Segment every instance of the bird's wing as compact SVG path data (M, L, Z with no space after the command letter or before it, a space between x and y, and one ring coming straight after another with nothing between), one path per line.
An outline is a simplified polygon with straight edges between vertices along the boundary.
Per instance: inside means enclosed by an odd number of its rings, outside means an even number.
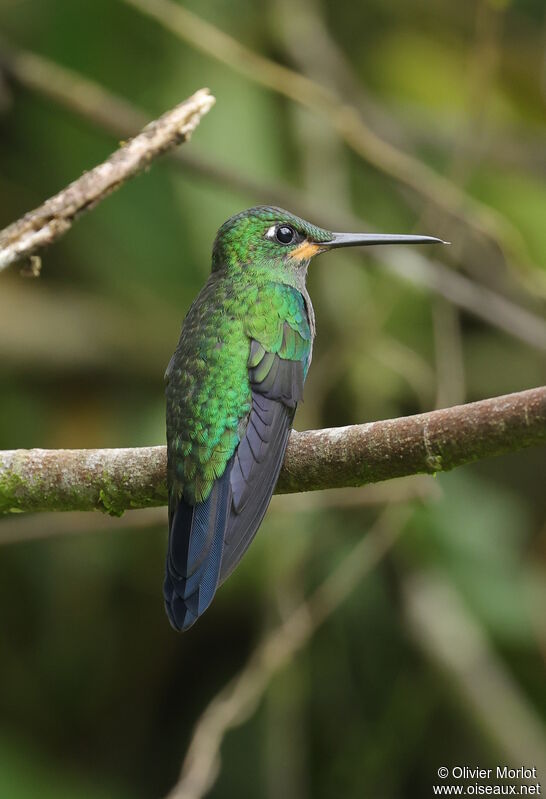
M182 496L170 510L170 530L164 593L166 608L170 621L176 629L184 630L191 626L210 604L219 584L229 576L250 544L264 516L279 475L297 403L303 397L303 385L311 340L302 336L285 322L282 329L282 341L275 352L270 351L255 338L251 342L248 372L252 400L250 412L240 426L240 440L223 473L214 482L211 492L204 501L190 505Z
M245 432L235 452L230 477L232 499L229 519L226 531L220 574L220 582L226 579L236 566L251 542L262 520L271 498L282 464L297 404L303 397L304 371L304 359L287 359L278 354L268 352L257 341L252 340L249 364L249 375L252 394L252 405ZM293 332L285 322L285 328Z

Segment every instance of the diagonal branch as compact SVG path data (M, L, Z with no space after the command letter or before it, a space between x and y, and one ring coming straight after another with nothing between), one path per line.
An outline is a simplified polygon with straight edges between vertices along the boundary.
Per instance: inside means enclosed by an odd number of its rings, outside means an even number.
M537 280L538 273L529 275L530 259L525 242L520 232L502 213L467 193L427 164L384 140L369 127L357 108L348 104L327 87L253 50L183 6L171 0L122 0L128 5L156 21L164 28L193 48L239 72L250 80L276 92L326 118L349 148L362 159L433 204L455 220L460 220L468 227L495 242L506 255L509 263L515 260L523 278ZM538 277L539 285L532 288L543 290L543 281Z
M387 507L377 519L370 531L358 542L306 600L297 606L284 621L270 631L256 648L241 671L210 701L196 723L190 743L183 762L179 780L165 799L200 799L208 793L217 780L221 765L221 750L223 741L229 731L244 723L256 710L273 678L304 648L317 630L342 604L396 543L403 531L410 514L408 509L394 509Z
M83 175L46 202L0 232L0 271L16 261L28 258L39 249L52 243L69 230L76 218L84 212L93 208L130 178L144 170L152 160L182 142L188 140L203 116L211 108L215 101L207 89L202 89L189 98L146 126L140 133L116 151L103 163Z
M443 296L449 301L537 349L546 350L546 324L539 316L509 299L408 247L400 247L377 253L374 258L387 269L402 278ZM44 95L118 138L125 138L146 124L146 114L122 98L116 96L97 83L44 57L23 50L8 48L1 43L0 62L10 80L21 86ZM188 171L257 200L287 208L326 227L334 225L342 229L359 229L364 225L371 230L368 222L354 215L326 205L286 184L268 182L263 184L254 177L182 149L171 150L171 162L184 171Z
M283 493L362 485L405 475L443 471L481 459L546 443L546 386L513 394L413 416L346 427L292 433L276 492ZM21 511L102 510L118 516L128 509L166 504L166 452L163 446L140 448L89 450L16 450L0 452L0 512Z

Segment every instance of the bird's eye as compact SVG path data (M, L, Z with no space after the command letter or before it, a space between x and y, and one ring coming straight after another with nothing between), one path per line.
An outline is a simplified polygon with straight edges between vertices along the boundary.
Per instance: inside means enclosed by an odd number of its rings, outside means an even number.
M294 239L296 234L293 228L288 225L282 225L277 228L276 233L276 237L277 241L285 245L290 244Z

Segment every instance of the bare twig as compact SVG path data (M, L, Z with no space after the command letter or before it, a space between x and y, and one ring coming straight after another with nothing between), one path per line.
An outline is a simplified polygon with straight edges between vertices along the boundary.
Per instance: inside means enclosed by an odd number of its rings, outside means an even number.
M0 232L0 271L18 260L26 259L39 249L53 243L68 230L79 215L95 206L129 179L147 167L152 160L181 142L186 141L197 126L201 118L214 105L214 99L207 89L203 89L146 126L142 132L115 152L103 163L83 175L41 206Z
M404 528L408 515L408 509L394 511L388 507L368 532L306 601L299 605L287 619L270 633L256 649L241 672L220 691L209 704L197 722L183 765L179 780L166 799L199 799L209 791L219 774L221 744L227 732L245 721L252 715L272 679L305 645L320 625L329 618L368 573L395 543Z
M413 250L401 247L384 249L374 257L391 272L439 294L451 302L526 343L541 350L546 350L546 325L542 319L508 299L484 287ZM127 137L145 124L146 114L123 99L114 95L98 84L41 56L23 51L3 48L3 67L12 80L29 89L45 95L88 120L93 124L119 138ZM278 204L328 227L359 229L370 226L363 220L351 214L318 204L316 200L285 184L263 183L248 175L177 148L170 153L172 162L185 171L190 171L204 178L223 185L263 202Z
M474 461L546 442L546 386L460 406L402 418L346 427L292 433L277 490L278 494L360 485L416 473L435 473ZM117 515L128 509L165 504L167 496L165 481L166 467L166 448L159 446L140 448L89 450L16 450L0 452L0 512L51 510L101 510Z

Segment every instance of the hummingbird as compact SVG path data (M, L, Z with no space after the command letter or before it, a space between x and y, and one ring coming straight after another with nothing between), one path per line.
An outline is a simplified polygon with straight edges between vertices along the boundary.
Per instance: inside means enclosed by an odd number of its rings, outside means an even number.
M316 320L306 284L309 262L315 255L338 248L382 244L445 243L431 236L334 233L314 225L280 208L258 205L229 218L219 229L213 245L211 274L186 315L177 347L166 370L166 406L169 531L164 588L165 609L171 624L178 632L188 630L210 605L219 585L232 573L255 536L269 504L281 469L297 405L303 398L304 383L311 363Z

